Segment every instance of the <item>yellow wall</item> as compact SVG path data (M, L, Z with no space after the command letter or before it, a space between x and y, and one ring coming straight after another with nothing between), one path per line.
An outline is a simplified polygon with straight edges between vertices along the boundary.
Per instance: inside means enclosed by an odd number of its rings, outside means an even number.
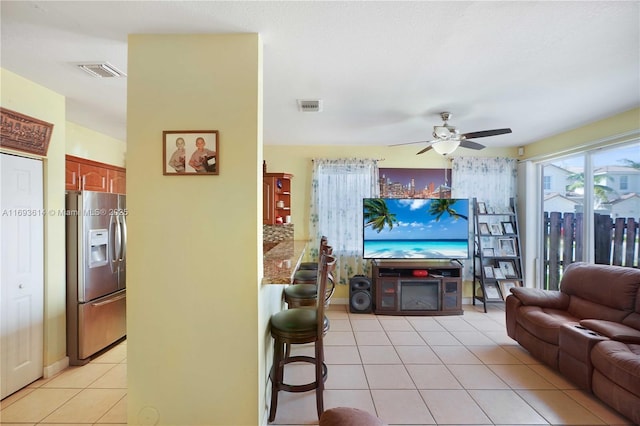
M127 181L129 218L128 283L128 424L166 424L249 425L258 423L264 409L264 366L258 353L265 333L257 330L262 322L258 298L262 273L261 198L262 194L261 101L261 45L257 34L232 35L130 35L129 40L127 137ZM161 175L163 130L188 130L216 130L220 131L219 176L165 176Z
M525 146L525 155L520 159L524 160L533 158L538 159L544 158L551 155L556 156L563 154L568 154L577 151L586 147L592 148L609 145L624 140L626 137L616 138L615 136L638 130L640 129L640 108L636 108L583 126L541 140Z
M0 69L1 95L1 103L2 107L54 124L47 155L43 162L44 168L44 204L45 210L63 211L65 207L64 191L65 119L65 97L49 90L5 69ZM45 297L44 328L45 336L44 365L49 366L66 358L66 336L65 291L66 287L65 268L65 220L64 215L44 215L44 256L45 262L44 275ZM27 155L34 158L40 157Z
M108 136L71 122L66 122L66 154L95 161L122 167L125 167L126 142Z

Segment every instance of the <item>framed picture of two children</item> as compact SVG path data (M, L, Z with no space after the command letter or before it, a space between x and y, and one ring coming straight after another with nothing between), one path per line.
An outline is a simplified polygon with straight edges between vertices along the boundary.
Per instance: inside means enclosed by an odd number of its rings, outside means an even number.
M219 134L217 130L182 130L180 131L163 131L163 175L170 175L179 176L186 175L218 175L220 170L219 157Z

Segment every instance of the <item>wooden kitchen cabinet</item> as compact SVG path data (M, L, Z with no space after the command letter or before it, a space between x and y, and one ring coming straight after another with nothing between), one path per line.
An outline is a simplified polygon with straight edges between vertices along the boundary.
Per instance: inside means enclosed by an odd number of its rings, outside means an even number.
M109 170L103 167L90 164L86 164L80 163L80 185L83 190L91 191L108 192L107 183L108 171Z
M65 173L65 190L78 190L80 187L80 163L74 161L67 158L65 164L66 164Z
M108 169L108 192L114 193L125 194L126 192L126 172L119 170Z
M126 171L124 168L68 155L66 156L65 185L65 190L82 190L102 192L108 192L124 194L126 191Z
M291 218L291 182L293 175L286 173L265 173L263 176L263 224L268 224L272 225L286 223L287 217Z

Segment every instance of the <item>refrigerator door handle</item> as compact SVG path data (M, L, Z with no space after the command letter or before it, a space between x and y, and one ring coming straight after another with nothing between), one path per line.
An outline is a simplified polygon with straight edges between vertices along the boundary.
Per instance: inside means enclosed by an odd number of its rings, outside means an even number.
M117 227L117 231L115 236L116 238L116 246L115 251L116 255L115 257L116 263L117 263L121 262L122 240L122 232L119 217L116 213L113 217L114 219Z
M124 215L120 215L120 220L121 242L122 240L121 248L120 252L121 251L119 260L123 262L124 262L126 258L127 240L127 229L126 220Z
M96 307L107 305L126 298L126 294L123 294L116 297L111 298L103 301L95 302L91 303L91 306Z
M112 215L110 216L109 231L109 262L112 273L115 273L118 260L118 255L120 248L120 236L119 231L114 233L114 226L117 226L119 228L116 217Z

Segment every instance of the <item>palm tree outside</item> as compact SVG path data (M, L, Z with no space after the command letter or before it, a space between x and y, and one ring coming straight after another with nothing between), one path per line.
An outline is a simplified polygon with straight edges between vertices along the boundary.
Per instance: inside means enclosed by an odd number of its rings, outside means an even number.
M595 197L596 208L602 204L608 202L610 194L614 194L617 192L612 188L605 185L598 184L594 182L593 192ZM570 174L567 178L570 183L566 188L567 192L575 192L579 189L584 190L585 180L585 176L583 171L579 173L574 173ZM602 175L601 178L606 178L606 175Z

